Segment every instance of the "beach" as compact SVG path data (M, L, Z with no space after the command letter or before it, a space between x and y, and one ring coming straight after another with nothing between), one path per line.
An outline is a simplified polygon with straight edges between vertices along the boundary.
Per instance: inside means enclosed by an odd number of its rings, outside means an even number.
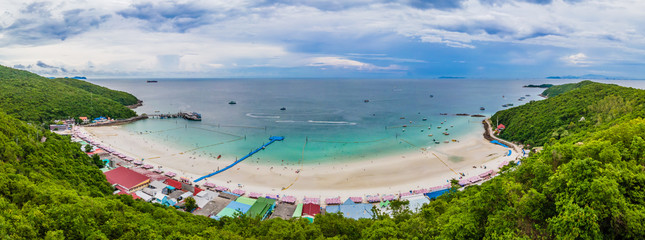
M482 137L484 131L483 127L460 138L458 142L444 143L414 150L401 154L391 154L344 163L329 163L307 164L287 163L266 165L262 163L262 151L224 172L196 183L198 186L208 182L231 189L241 188L247 192L258 192L263 194L290 195L301 199L305 197L317 197L321 198L338 197L344 198L355 196L397 194L413 190L444 185L454 178L458 180L462 173L468 178L498 167L504 161L514 160L518 153L507 155L509 149L489 142ZM86 127L81 129L94 139L126 155L163 170L178 173L177 178L184 177L193 180L227 166L236 160L230 157L218 158L189 151L172 145L168 142L151 140L140 134L125 130L120 126L104 126L102 127Z

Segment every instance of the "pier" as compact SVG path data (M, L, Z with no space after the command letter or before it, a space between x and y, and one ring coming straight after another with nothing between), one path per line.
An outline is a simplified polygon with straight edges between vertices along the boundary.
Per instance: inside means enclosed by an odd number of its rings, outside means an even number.
M190 113L180 112L178 113L174 113L154 114L144 114L149 118L158 118L162 119L171 118L183 118L189 120L197 121L201 121L201 114L194 112Z
M273 136L269 138L270 141L255 150L250 152L250 153L243 157L237 160L236 161L220 170L201 177L193 181L196 183L204 179L215 175L227 170L251 156L260 151L264 149L271 144L276 141L280 141L284 140L284 137L280 136Z

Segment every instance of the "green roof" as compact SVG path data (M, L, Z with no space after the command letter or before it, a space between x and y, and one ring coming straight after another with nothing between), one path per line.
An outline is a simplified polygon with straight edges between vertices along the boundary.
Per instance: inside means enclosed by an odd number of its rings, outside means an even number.
M235 201L237 202L246 204L251 206L255 204L257 200L251 198L245 197L238 197Z
M267 212L270 211L274 204L275 204L276 200L268 198L261 197L257 199L257 200L251 207L247 213L247 216L254 217L258 216L262 217L266 216Z
M225 216L232 217L239 211L234 209L228 208L224 208L216 215L217 219L221 219L220 218Z
M300 217L302 216L303 204L298 204L294 212L293 217L295 218Z

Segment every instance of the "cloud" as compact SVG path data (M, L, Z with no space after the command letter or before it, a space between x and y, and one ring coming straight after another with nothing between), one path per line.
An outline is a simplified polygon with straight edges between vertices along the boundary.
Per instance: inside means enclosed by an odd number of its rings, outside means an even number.
M588 56L586 54L582 53L576 53L578 54L569 55L562 58L562 60L572 65L583 67L585 67L589 66L592 62L588 60Z
M197 4L179 3L172 1L155 1L155 2L136 4L127 9L116 12L119 15L126 18L132 18L144 21L151 30L158 31L173 31L182 33L194 28L211 23L209 16L213 13L207 9L203 8Z
M43 2L36 2L28 5L20 10L20 16L16 18L6 27L0 29L4 37L0 39L0 43L8 45L11 44L37 44L56 40L60 41L65 40L71 36L74 36L96 28L102 23L110 19L109 15L102 15L92 9L74 9L61 11L54 4Z
M553 67L548 63L566 61L562 68L620 66L624 69L637 69L626 63L645 62L645 27L641 23L645 1L563 0L382 0L332 1L265 0L217 1L195 0L170 1L166 0L80 1L47 0L35 2L7 1L0 16L0 64L20 66L36 71L63 70L105 75L156 74L165 75L169 73L224 76L261 68L277 73L285 71L317 73L322 68L343 70L338 72L402 71L430 75L463 75L441 71L471 72L481 65L487 69L502 69L506 66L519 67ZM594 59L562 57L562 53L582 53ZM58 68L44 68L37 65L38 60ZM535 53L550 52L536 58ZM453 61L466 59L463 63Z
M349 59L341 57L314 57L309 59L309 62L308 66L319 67L332 67L350 69L354 69L363 71L386 70L406 70L405 68L397 65L391 65L384 67L378 66L371 64Z
M38 61L36 64L36 66L43 68L56 68L56 67L49 65L41 61Z

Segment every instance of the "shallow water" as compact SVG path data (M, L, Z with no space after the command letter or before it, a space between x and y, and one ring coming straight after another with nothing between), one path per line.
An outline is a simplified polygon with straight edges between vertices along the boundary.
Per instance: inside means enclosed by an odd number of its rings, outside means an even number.
M184 151L215 157L219 155L239 158L267 142L270 136L285 136L285 141L275 143L249 160L260 164L283 161L309 164L334 161L338 162L369 158L378 155L397 153L419 148L440 146L445 140L458 139L481 127L481 118L453 115L457 113L480 114L488 116L501 109L503 104L512 103L517 106L532 100L542 100L538 95L543 89L521 87L528 84L572 82L576 80L501 80L451 79L418 80L332 79L157 79L159 83L146 83L146 79L99 79L90 81L110 88L129 92L144 101L144 105L135 110L139 113L157 113L198 112L202 114L202 122L197 122L180 119L149 119L125 125L123 129L143 134L151 139L174 146ZM645 81L605 81L643 89ZM228 102L236 100L237 104L232 105ZM437 146L434 140L442 143Z

